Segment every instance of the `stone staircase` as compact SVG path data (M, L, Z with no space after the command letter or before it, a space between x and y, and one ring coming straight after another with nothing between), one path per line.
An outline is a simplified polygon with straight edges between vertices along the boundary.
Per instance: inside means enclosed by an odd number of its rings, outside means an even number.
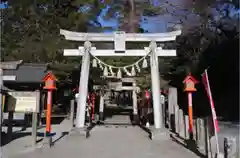
M118 105L111 102L110 93L110 92L106 94L104 99L105 101L105 112L106 116L104 122L105 125L131 125L131 121L130 117L132 112L132 107L122 107Z

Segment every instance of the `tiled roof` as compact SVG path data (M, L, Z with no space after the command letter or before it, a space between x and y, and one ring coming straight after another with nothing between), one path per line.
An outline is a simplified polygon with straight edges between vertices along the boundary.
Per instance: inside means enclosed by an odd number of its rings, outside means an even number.
M47 72L47 64L43 64L27 63L21 63L23 64L19 64L17 69L3 69L3 75L10 76L16 76L16 82L42 82L42 80L46 74Z
M3 69L17 69L18 65L22 63L22 60L18 60L20 61L13 61L1 62L0 64L0 68Z

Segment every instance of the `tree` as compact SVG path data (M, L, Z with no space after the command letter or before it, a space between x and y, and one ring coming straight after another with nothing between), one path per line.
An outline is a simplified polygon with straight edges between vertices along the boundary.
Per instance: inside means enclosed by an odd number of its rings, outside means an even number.
M12 3L9 3L9 8L3 11L2 30L2 38L1 42L2 50L2 60L17 60L24 59L25 62L45 62L49 63L53 67L61 67L59 68L69 67L69 63L73 63L72 67L79 64L79 59L71 60L67 60L63 55L63 48L70 48L76 46L76 44L72 42L67 41L60 36L59 31L62 28L72 30L85 32L87 30L88 20L94 17L89 13L78 13L79 6L84 4L79 0L72 1L66 0L60 0L56 1L48 0L36 0L33 2L29 0L24 1L12 1ZM92 0L88 0L83 3L88 3L94 5L98 5ZM96 12L97 9L93 9L92 13Z
M185 8L181 6L168 3L161 6L171 6L171 8L165 7L166 9L165 13L170 14L173 16L177 16L180 21L176 23L172 23L173 27L177 25L182 25L183 30L183 34L177 39L177 43L174 47L178 48L178 58L172 61L173 65L171 69L171 74L177 74L181 73L184 74L189 72L195 72L198 68L199 62L203 52L209 47L220 44L222 41L227 40L239 33L238 26L239 14L236 12L237 8L231 3L220 3L218 2L209 4L209 1L207 4L203 4L204 2L196 1L192 8ZM236 32L233 34L231 33ZM181 12L181 14L178 13Z
M234 29L238 29L238 17L232 17L231 11L233 5L228 4L222 8L223 4L219 5L210 5L203 10L203 7L198 7L197 3L190 8L185 8L165 1L157 6L153 0L148 3L131 0L127 0L126 3L113 3L109 1L105 1L101 3L97 0L87 0L83 1L79 0L35 0L34 2L28 0L24 1L13 1L9 4L10 8L4 10L3 20L1 24L3 29L1 41L3 60L16 60L23 59L28 62L46 62L50 63L51 67L64 69L65 66L67 71L69 71L69 66L74 67L79 64L79 58L66 58L61 55L64 48L77 48L76 43L67 41L59 35L59 29L63 28L68 30L86 32L90 25L101 30L104 30L97 20L97 16L101 13L106 6L110 6L105 18L113 17L118 18L121 23L118 29L130 32L148 32L144 28L140 28L139 23L141 19L141 15L154 16L161 14L168 14L179 19L177 23L173 22L172 27L178 24L184 25L183 34L177 41L177 44L165 44L165 47L177 47L179 56L175 59L160 59L160 67L165 71L161 74L166 75L169 70L173 73L184 73L188 68L190 72L195 70L202 52L210 45L233 36L226 30L230 24L235 23ZM108 58L103 60L109 64L124 65L129 64L138 59L136 58ZM193 19L197 19L196 26L186 27L191 23ZM217 16L208 10L214 8L220 16ZM137 45L130 45L133 47L142 47L142 43ZM69 73L61 72L66 75Z

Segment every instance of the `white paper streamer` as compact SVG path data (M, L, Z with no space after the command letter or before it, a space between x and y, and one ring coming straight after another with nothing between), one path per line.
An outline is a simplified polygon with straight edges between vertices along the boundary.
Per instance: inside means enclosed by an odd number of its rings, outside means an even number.
M131 74L127 69L125 66L123 69L125 73L129 76L131 76Z
M117 78L120 78L118 79L122 78L122 76L121 69L119 67L117 74Z
M101 62L99 61L98 60L98 64L101 70L103 70L103 67Z
M131 72L131 76L136 76L136 72L134 66L132 66Z
M148 64L146 58L144 58L142 66L142 68L147 68L148 66Z
M92 67L97 67L97 61L98 60L94 59L92 61Z
M112 67L109 67L109 69L112 77L113 76L115 75L115 74L112 69Z
M140 73L141 70L137 62L135 65L138 72Z
M103 76L106 76L104 77L108 76L108 70L107 66L105 66L103 74Z

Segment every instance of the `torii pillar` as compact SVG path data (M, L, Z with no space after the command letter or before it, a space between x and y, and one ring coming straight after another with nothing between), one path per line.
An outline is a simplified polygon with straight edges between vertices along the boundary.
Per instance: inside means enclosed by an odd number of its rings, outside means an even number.
M160 131L164 131L163 120L163 113L160 102L160 82L159 75L158 56L176 56L176 50L164 50L160 47L157 47L156 42L161 42L172 41L176 40L176 36L181 34L181 30L165 33L148 33L144 34L136 33L132 33L116 32L112 34L94 33L85 33L73 32L65 30L60 30L60 34L65 36L66 40L79 41L85 41L84 47L79 47L79 49L64 49L64 56L83 56L82 60L82 64L79 88L78 108L77 112L76 123L76 128L82 129L85 125L85 114L87 94L87 88L89 75L90 61L90 53L95 56L140 56L144 56L150 53L151 69L151 74L153 97L154 119L154 129L152 133L152 139L158 138L158 136L162 136L164 132ZM150 46L143 49L137 50L125 50L125 41L138 42L150 42ZM94 47L91 47L91 41L114 42L115 46L114 50L107 49L105 50L98 50ZM159 137L160 139L163 137Z

